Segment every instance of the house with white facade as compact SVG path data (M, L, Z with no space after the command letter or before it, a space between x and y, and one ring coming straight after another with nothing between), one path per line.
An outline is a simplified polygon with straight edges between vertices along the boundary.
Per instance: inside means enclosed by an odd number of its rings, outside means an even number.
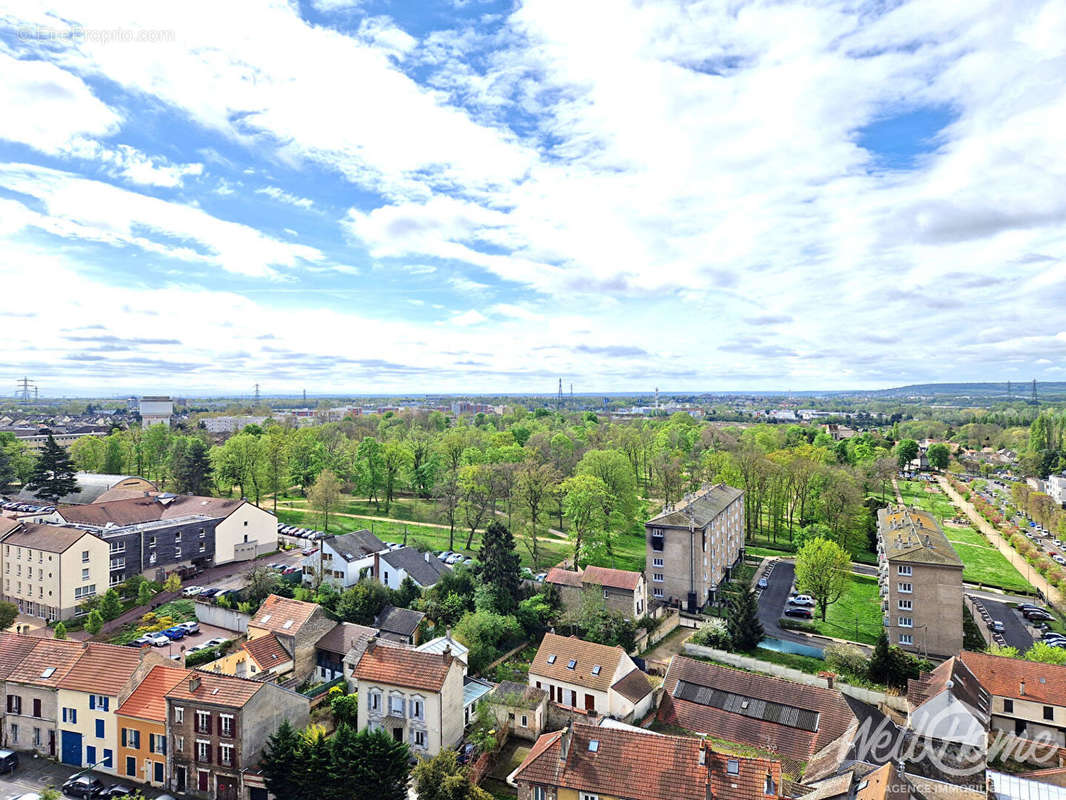
M410 577L419 588L428 588L436 584L440 577L451 569L429 551L423 553L412 547L403 547L398 549L385 552L379 555L375 576L384 585L393 589L399 588L405 578Z
M990 720L990 695L981 685L977 678L960 658L952 657L930 672L908 682L908 701L911 706L908 728L921 737L936 741L955 742L982 749L985 747Z
M345 589L355 585L362 577L373 577L376 560L375 556L388 550L388 546L367 529L354 532L326 537L319 541L316 551L305 557L302 562L304 582L315 585L321 582L326 582L340 589Z

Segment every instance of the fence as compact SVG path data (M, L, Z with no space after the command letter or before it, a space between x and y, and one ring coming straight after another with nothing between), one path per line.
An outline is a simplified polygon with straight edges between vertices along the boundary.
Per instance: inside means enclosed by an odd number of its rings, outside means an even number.
M979 629L986 642L995 644L1002 647L1006 645L1006 640L1002 634L991 629L990 625L991 617L981 601L969 594L964 594L964 603L970 611L972 618Z
M243 613L234 609L230 609L211 604L205 601L196 601L195 606L196 617L200 622L228 630L246 633L251 615Z
M812 686L829 687L827 679L790 668L750 657L685 642L683 646L684 654L707 658L746 670L765 674ZM909 713L909 707L904 697L834 681L831 687L844 694L871 705L882 704L902 713Z

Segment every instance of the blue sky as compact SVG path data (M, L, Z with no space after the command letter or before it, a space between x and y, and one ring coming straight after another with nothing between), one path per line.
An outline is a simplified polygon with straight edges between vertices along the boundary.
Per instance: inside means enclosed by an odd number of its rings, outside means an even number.
M614 3L345 0L192 2L179 6L43 1L0 12L0 276L0 349L9 383L27 373L49 393L248 393L255 382L267 393L552 391L559 376L578 391L872 388L924 381L1062 379L1066 372L1066 201L1060 133L1066 123L1066 10L1059 3L816 3L708 2Z

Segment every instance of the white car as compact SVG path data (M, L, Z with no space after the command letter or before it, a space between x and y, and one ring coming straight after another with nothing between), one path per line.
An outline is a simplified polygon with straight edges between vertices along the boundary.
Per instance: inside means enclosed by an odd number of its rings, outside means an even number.
M800 594L798 595L789 596L788 603L791 605L797 606L812 607L817 604L811 596L804 594Z
M186 597L197 595L206 587L198 586L193 586L187 586L182 589L182 595Z
M148 634L149 643L154 647L161 647L166 646L172 643L172 640L168 637L161 633Z
M223 644L229 640L222 638L213 638L205 643L207 647L215 647Z

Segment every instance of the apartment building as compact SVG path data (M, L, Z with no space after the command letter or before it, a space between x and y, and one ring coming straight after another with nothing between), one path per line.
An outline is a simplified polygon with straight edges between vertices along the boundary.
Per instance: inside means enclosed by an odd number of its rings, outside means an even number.
M165 695L180 682L187 679L191 673L185 669L171 666L154 666L138 686L115 710L115 724L120 733L117 755L116 772L124 779L148 784L161 789L168 785L170 773L167 767L167 711Z
M79 613L82 601L107 591L108 582L109 547L107 543L90 532L73 527L31 523L21 523L4 534L0 543L0 569L3 575L3 600L16 604L21 613L51 621L70 619Z
M719 588L743 557L745 542L744 494L742 490L722 484L704 487L698 492L684 497L680 502L667 506L660 514L646 522L647 549L645 575L653 598L685 609L694 613L716 600Z
M949 657L959 653L963 645L963 613L962 562L932 515L922 510L900 506L881 509L878 513L878 542L879 582L885 628L891 643L916 653Z

